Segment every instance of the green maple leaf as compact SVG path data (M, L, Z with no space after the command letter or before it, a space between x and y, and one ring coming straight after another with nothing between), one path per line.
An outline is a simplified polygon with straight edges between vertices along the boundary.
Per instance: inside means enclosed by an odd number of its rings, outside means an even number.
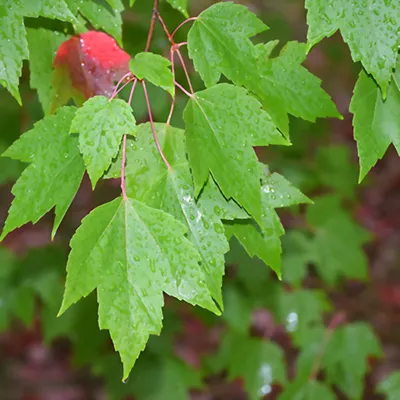
M63 0L59 0L55 1L51 0L25 1L10 0L0 5L0 31L4 32L0 43L0 84L4 86L16 99L21 105L21 100L18 88L21 72L23 60L29 58L28 42L27 44L26 33L23 20L24 16L31 17L43 16L49 18L58 19L74 23L76 20Z
M69 133L70 124L75 114L76 109L72 107L60 108L55 116L49 116L35 124L34 128L21 136L3 155L18 160L31 163L25 170L11 190L15 197L11 206L0 240L13 230L29 222L35 223L45 214L55 206L55 220L52 235L56 232L80 185L84 171L84 165L79 153L77 138L71 137Z
M223 338L221 347L219 353L214 356L218 370L227 369L229 379L243 378L245 388L249 395L249 399L253 400L257 400L262 398L271 391L272 384L276 383L285 384L287 379L286 374L286 370L283 351L279 346L271 342L245 336L229 331Z
M201 13L194 23L188 34L188 45L189 57L193 60L195 68L199 73L207 87L215 85L223 74L238 85L245 85L256 64L255 50L250 38L268 29L259 19L244 6L231 3L217 3Z
M263 212L261 218L258 222L259 227L254 221L235 221L227 223L226 226L228 237L234 235L243 246L250 257L256 256L262 260L276 272L279 278L281 277L281 245L280 238L285 232L275 209L305 203L310 203L310 200L282 176L276 173L270 174L266 171L262 176L262 186L260 187L261 205Z
M364 379L367 369L367 360L369 356L382 357L382 352L381 347L377 338L370 326L361 322L346 325L338 328L334 331L325 351L321 364L325 371L328 382L335 384L346 394L351 398L360 398L362 394Z
M400 371L397 371L392 373L388 376L381 382L379 383L378 388L378 392L387 396L387 400L397 400L400 396Z
M271 144L288 144L287 140L283 137L272 122L270 116L264 111L260 109L261 105L255 98L251 97L245 89L227 84L220 84L204 91L196 93L190 100L184 111L184 118L187 132L186 145L195 185L195 195L197 196L207 180L210 172L227 199L233 198L242 206L257 220L261 220L261 200L260 185L261 167L252 146L265 146Z
M66 0L71 11L76 15L79 13L85 18L97 29L102 29L114 37L121 45L122 39L122 23L121 12L124 8L123 4L121 0L114 0L108 2L108 4L103 1L101 2L89 0Z
M309 26L308 39L311 47L323 38L331 36L339 28L344 41L349 45L354 62L361 61L368 73L372 74L382 89L385 96L396 61L400 44L400 38L398 34L400 27L400 3L396 1L381 0L370 2L362 0L349 1L345 0L306 0L306 8L308 9L307 22Z
M169 92L173 97L175 94L175 89L174 78L171 69L171 62L166 58L156 54L146 52L137 54L130 62L130 69L137 78L147 80L153 84L162 88Z
M163 291L174 297L219 313L206 286L206 279L203 269L199 266L200 256L193 246L184 236L186 230L184 225L165 212L151 208L136 200L118 198L97 208L85 218L71 241L72 250L69 257L67 268L68 273L64 298L60 313L64 312L69 306L97 288L99 307L99 328L109 330L116 349L120 354L124 367L124 378L126 378L151 334L159 335L162 325Z
M360 159L360 173L359 182L363 179L368 172L385 153L389 145L393 143L398 153L400 153L400 117L398 111L400 107L400 88L399 84L400 72L399 69L394 75L385 100L382 99L381 91L371 76L370 77L362 70L354 90L354 95L351 102L350 110L354 115L353 123L354 127L354 136L357 143L359 159Z
M288 114L313 122L320 117L341 117L330 97L320 86L322 81L301 65L306 59L307 48L306 44L295 42L288 42L277 57L270 58L271 53L279 41L275 41L264 44L257 45L258 69L261 76L259 86L254 92L258 95L275 122L284 133L288 134L289 123Z
M170 164L170 170L166 167L155 145L150 124L138 125L136 140L128 140L127 153L126 178L126 189L129 196L144 202L153 207L158 208L172 215L186 226L189 233L189 238L201 256L201 264L206 274L208 286L212 295L222 308L222 300L221 289L225 266L224 254L230 249L228 244L221 219L248 218L248 215L233 202L225 199L211 179L207 184L199 200L196 202L190 171L185 152L185 138L184 131L162 124L156 124L155 128L165 156ZM121 168L120 156L110 170L107 176L119 177Z
M187 0L166 0L172 7L179 11L187 18L188 18L187 4Z
M70 130L71 133L79 133L79 146L92 183L93 189L104 173L109 167L113 158L117 156L123 134L134 135L136 130L136 122L130 106L125 101L118 99L110 100L103 96L95 96L84 103L82 107L77 110L76 115L72 122Z
M324 384L318 381L312 380L308 380L304 385L290 384L286 387L285 391L279 396L278 400L334 400L337 398L330 388Z
M30 61L30 84L31 88L37 89L40 102L45 113L49 113L52 97L52 87L53 61L58 48L62 42L66 40L68 37L58 32L54 32L46 29L27 29L27 36L29 47Z
M311 245L313 256L312 260L320 276L329 284L334 285L338 280L342 276L355 279L364 280L368 278L367 258L363 250L363 245L370 240L370 234L363 228L355 223L351 216L342 209L338 196L323 196L314 200L315 204L307 209L307 221L313 228L315 236ZM346 253L343 252L343 248L346 248Z

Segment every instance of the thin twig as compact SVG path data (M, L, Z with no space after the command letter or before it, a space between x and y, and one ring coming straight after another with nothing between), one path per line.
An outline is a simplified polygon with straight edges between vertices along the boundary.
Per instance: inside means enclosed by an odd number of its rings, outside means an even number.
M195 96L191 93L190 93L177 82L175 80L175 86L176 86L184 93L189 97L192 98Z
M128 199L126 191L125 180L125 174L126 154L127 136L126 133L123 137L122 152L121 174L121 188L123 199L126 200Z
M147 90L145 81L144 80L140 83L142 83L143 88L147 106L149 117L151 127L156 145L160 155L168 169L172 169L164 154L163 153L157 134L152 114L149 98Z
M171 35L170 34L171 39L173 39L178 30L187 23L191 21L194 21L198 19L198 17L193 17L189 18L184 21L173 31Z
M109 100L110 101L116 97L116 95L132 80L128 80L120 89L119 87L120 85L124 80L132 75L132 72L128 72L120 79L116 85L112 94Z
M157 18L159 6L159 0L154 0L153 10L152 15L148 36L146 46L144 51L147 52L149 51L154 32L156 20Z
M176 52L177 53L181 63L183 69L186 76L189 87L192 94L194 94L194 92L190 77L185 62L181 53L179 49L177 49Z
M128 199L126 191L125 179L126 157L127 136L126 133L123 137L122 150L121 174L121 188L123 199L126 200ZM135 77L131 90L128 102L129 105L131 105L134 92L138 81Z
M174 110L176 102L176 90L175 92L172 101L172 102L170 110L166 124L169 125L170 125L171 120ZM175 75L176 77L175 70L174 55L175 53L173 49L173 47L171 47L170 52L170 59L172 67L172 71L174 82L175 80Z

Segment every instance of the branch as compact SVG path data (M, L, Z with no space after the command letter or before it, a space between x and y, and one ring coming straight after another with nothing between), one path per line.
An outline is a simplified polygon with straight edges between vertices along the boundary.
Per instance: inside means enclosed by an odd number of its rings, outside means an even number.
M178 30L187 23L191 21L194 21L198 19L198 17L193 17L189 18L184 21L173 31L171 35L170 34L171 39L173 39Z
M152 16L149 31L146 46L144 51L147 52L149 51L154 32L156 20L159 13L158 8L159 10L159 0L154 0L154 2Z
M170 171L171 167L164 154L163 153L156 131L154 122L151 109L149 98L147 90L145 80L141 81L143 88L147 106L151 127L156 145L160 155L168 169L169 169Z

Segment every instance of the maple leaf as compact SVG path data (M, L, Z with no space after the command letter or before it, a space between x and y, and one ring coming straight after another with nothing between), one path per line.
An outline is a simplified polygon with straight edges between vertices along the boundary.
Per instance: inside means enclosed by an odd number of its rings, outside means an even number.
M399 85L400 71L397 69L392 80L385 100L382 99L381 91L373 79L362 70L360 74L354 90L354 94L350 106L350 110L354 115L353 121L354 131L354 136L357 143L358 152L360 163L360 171L359 182L363 179L378 160L382 158L391 142L400 155L400 117L397 111L400 106L400 87Z
M219 81L221 73L238 86L244 86L259 97L279 128L287 135L288 131L288 113L312 121L319 117L341 117L329 96L320 87L320 80L301 67L306 55L306 45L290 41L277 58L269 58L270 54L277 42L271 42L265 45L254 46L249 38L269 28L244 6L226 2L215 4L200 14L194 23L188 35L188 45L189 55L207 87L214 85Z
M56 115L47 117L35 124L33 129L23 134L3 155L24 162L32 163L25 170L11 190L15 197L11 206L0 240L4 238L8 233L28 222L36 223L40 218L55 206L55 220L52 235L56 232L80 185L84 171L84 165L79 153L77 138L71 137L69 133L70 125L77 109L71 107L60 108Z
M159 335L162 323L163 292L194 305L199 305L219 314L205 283L206 279L203 269L199 266L200 256L184 235L186 231L184 225L165 212L151 208L136 200L118 198L97 208L84 219L71 241L71 250L67 267L68 273L64 298L60 313L64 312L69 306L97 288L99 307L99 328L109 330L116 349L120 354L124 367L124 380L128 376L138 356L145 346L150 334Z
M283 133L288 133L289 125L288 113L294 116L313 122L320 117L333 117L342 118L328 94L320 86L322 81L301 65L306 59L307 44L295 42L288 42L281 51L279 56L271 58L271 53L279 41L275 41L256 46L258 72L260 72L259 87L254 91L261 100L265 108Z
M258 225L253 221L235 221L225 223L228 237L234 235L243 246L250 257L256 256L262 260L276 272L279 278L281 277L281 245L280 238L285 232L275 209L305 203L310 203L311 201L282 176L276 173L270 174L267 169L260 176L262 183L260 190L262 214L261 219L257 221Z
M79 146L92 183L93 188L104 173L109 167L113 158L117 155L123 135L127 134L134 135L136 130L136 122L131 109L127 102L119 99L110 100L103 96L95 96L87 101L82 107L78 109L70 127L70 133L79 133Z
M110 97L115 87L115 82L120 79L129 72L129 66L130 56L119 47L113 38L102 32L89 31L78 36L75 36L62 43L57 52L54 62L54 71L52 79L52 84L54 88L52 110L65 103L71 98L77 98L77 104L82 103L86 100L96 95L102 95Z
M379 0L367 3L362 0L349 1L345 0L306 0L305 4L308 11L307 22L309 26L308 39L311 47L323 38L331 36L339 29L345 42L349 45L353 60L361 62L368 73L372 74L382 89L385 97L392 71L396 64L400 39L398 32L400 28L400 3L396 1Z
M170 68L171 62L166 58L156 54L146 52L137 54L130 62L130 69L137 78L142 79L146 79L153 84L167 90L173 97L175 94L175 87L173 74Z
M224 254L230 249L228 244L221 219L249 218L248 214L232 201L227 201L222 195L212 179L207 184L198 201L196 201L189 165L186 158L184 131L164 124L156 124L155 127L163 152L171 167L167 169L155 145L150 124L143 124L138 126L136 139L128 142L127 150L126 181L126 188L128 196L142 201L151 206L162 210L172 215L178 220L185 225L189 233L188 237L201 256L201 264L206 276L206 281L212 295L222 309L222 300L221 289L225 266ZM121 160L119 156L111 175L108 171L108 176L119 177L121 169Z
M74 23L76 19L71 13L64 0L44 0L24 2L17 0L11 0L6 3L0 4L0 30L3 34L0 43L0 84L4 86L16 99L21 105L21 98L18 90L19 78L21 75L22 63L24 59L28 59L29 55L28 45L26 37L26 32L23 20L24 16L31 17L43 16L49 18L58 19Z
M218 3L208 8L199 15L188 34L188 46L189 56L193 61L195 69L200 75L207 87L213 86L219 81L222 74L238 85L244 85L247 81L256 64L255 48L249 38L268 29L268 27L244 6L227 2L228 3Z
M289 144L276 128L268 114L260 109L261 105L255 98L251 97L245 89L227 84L220 84L197 93L189 100L184 112L184 118L187 132L186 145L195 185L195 195L197 196L207 180L210 172L227 199L233 198L251 214L257 221L261 219L261 200L260 185L261 167L252 146L265 146L271 144Z

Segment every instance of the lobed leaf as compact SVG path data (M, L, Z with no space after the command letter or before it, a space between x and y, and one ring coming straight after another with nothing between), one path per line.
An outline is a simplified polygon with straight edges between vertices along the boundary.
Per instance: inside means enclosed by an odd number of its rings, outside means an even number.
M308 11L307 22L309 26L308 41L311 47L325 37L331 36L335 31L339 29L344 40L349 45L354 62L361 61L367 72L373 76L380 86L385 98L392 71L396 64L400 39L398 32L400 28L400 3L396 1L380 0L369 2L362 0L349 1L345 0L306 0L305 4Z
M18 160L31 163L25 170L11 190L15 197L11 206L0 240L13 230L29 222L35 223L45 214L55 206L55 220L52 235L56 232L80 185L84 171L84 165L79 153L77 138L71 137L69 133L71 122L75 115L75 108L71 107L60 108L55 116L49 116L35 124L34 128L21 136L3 155Z
M79 146L92 183L93 188L104 173L109 167L113 158L117 155L123 135L127 134L134 135L136 131L136 122L131 109L127 102L119 99L110 100L103 96L97 96L87 100L82 107L78 109L70 127L70 133L79 133Z
M200 256L193 246L184 236L186 230L184 226L170 215L132 199L117 199L97 208L86 217L71 241L72 250L68 259L66 289L60 313L64 312L71 304L86 296L96 288L99 305L99 328L109 330L116 349L120 354L124 367L124 379L128 376L138 356L145 346L150 334L159 335L162 323L163 292L192 304L197 304L219 314L206 285L204 272L198 263Z

